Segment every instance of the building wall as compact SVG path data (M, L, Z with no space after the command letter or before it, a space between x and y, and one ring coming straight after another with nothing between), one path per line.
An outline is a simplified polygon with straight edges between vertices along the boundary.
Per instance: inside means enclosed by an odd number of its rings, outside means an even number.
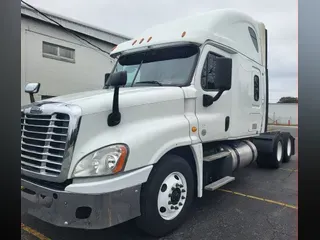
M289 119L290 121L290 123L293 124L298 124L298 104L286 104L274 103L270 103L269 106L269 123L273 123L277 122L279 124L288 124Z
M115 61L105 53L98 50L62 29L47 23L27 17L22 16L21 21L21 105L30 103L29 96L24 91L25 85L30 82L41 82L40 92L35 95L36 100L40 100L42 95L55 96L84 91L102 88L104 80L104 74L111 71ZM74 63L43 57L42 46L43 41L65 47L70 48L75 50L75 61ZM115 45L88 37L83 35L82 36L109 53Z

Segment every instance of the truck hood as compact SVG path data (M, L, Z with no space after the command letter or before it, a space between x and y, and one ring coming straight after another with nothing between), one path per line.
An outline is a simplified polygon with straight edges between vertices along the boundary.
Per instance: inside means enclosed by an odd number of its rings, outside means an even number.
M169 87L163 86L161 87L143 87L121 88L119 90L119 109L124 108L146 104L150 104L160 102L176 100L184 98L184 94L183 90L179 87ZM38 102L35 104L42 104L52 102L59 102L69 104L78 105L82 110L82 115L91 114L104 111L110 111L112 108L114 89L103 89L102 90L98 90L83 92L67 95L62 96L49 99Z

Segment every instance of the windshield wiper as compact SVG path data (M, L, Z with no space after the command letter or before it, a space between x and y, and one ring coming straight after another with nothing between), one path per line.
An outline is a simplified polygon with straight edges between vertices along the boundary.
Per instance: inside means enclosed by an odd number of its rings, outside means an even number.
M163 86L163 84L157 81L141 81L134 83L136 84L143 83L147 83L156 84L160 86Z

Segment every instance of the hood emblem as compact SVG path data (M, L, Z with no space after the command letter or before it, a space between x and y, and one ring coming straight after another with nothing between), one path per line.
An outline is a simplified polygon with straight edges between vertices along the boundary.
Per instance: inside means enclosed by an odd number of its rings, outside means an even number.
M30 113L33 114L41 114L42 112L41 108L37 106L32 106L30 110Z

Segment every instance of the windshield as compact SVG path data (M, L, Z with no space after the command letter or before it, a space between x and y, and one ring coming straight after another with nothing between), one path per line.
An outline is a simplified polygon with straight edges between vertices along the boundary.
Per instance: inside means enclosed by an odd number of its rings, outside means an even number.
M189 44L188 46L170 47L158 49L152 49L142 52L121 56L118 61L114 70L114 72L127 71L127 82L126 87L146 85L167 86L182 86L188 84L195 68L195 64L199 51L198 47Z

